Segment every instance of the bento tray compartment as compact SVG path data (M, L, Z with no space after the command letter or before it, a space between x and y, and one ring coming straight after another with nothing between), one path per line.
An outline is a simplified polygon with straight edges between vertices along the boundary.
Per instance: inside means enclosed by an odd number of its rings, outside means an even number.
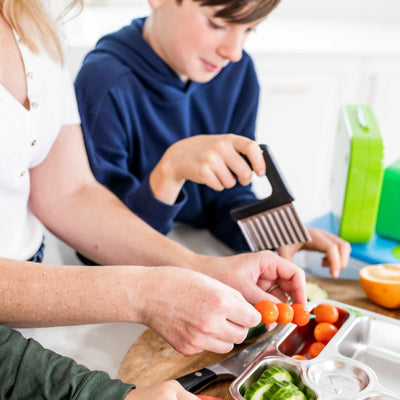
M323 399L325 396L336 395L345 396L352 395L358 395L370 386L373 378L363 366L355 363L351 360L339 359L332 358L330 359L322 359L313 363L308 370L308 376L311 382L317 386L324 394Z
M384 320L379 319L372 317L364 316L357 319L352 327L339 343L338 348L338 352L344 356L357 360L367 365L374 370L378 377L380 384L389 390L395 393L400 393L400 324L396 325Z
M289 362L280 358L268 357L263 359L253 368L248 373L245 380L237 385L237 389L238 393L242 396L244 396L245 391L260 377L263 371L269 368L274 367L279 367L283 368L289 372L292 376L294 380L293 383L307 393L307 398L310 400L315 400L316 396L315 392L308 387L304 382L300 368L294 363Z

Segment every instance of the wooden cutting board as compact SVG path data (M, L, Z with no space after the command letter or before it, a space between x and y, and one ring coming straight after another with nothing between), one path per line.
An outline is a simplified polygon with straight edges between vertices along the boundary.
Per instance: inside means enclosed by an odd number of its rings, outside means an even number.
M133 344L126 355L119 369L118 377L126 382L135 383L137 387L143 387L169 379L173 379L220 361L234 354L250 344L261 340L271 333L266 333L257 338L252 340L241 346L237 346L231 353L222 355L206 352L190 356L185 356L177 352L153 331L149 329L144 332ZM365 295L358 281L350 280L335 280L328 278L308 278L308 280L316 283L327 290L330 299L335 300L392 317L400 319L400 310L387 310L371 302ZM205 389L202 393L220 397L227 400L232 398L229 394L229 381L215 384Z

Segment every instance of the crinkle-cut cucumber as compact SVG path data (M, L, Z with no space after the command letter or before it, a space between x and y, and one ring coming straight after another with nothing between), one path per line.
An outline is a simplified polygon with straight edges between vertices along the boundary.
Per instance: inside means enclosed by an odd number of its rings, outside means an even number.
M325 290L317 284L316 283L307 281L306 284L306 289L307 299L308 301L319 300L323 300L328 299L328 294L326 290Z
M260 378L252 384L246 391L243 397L247 400L262 400L264 392L266 392L276 381L276 380L272 378L268 378L264 379Z
M280 382L275 382L263 395L263 400L306 400L305 395L293 383L285 381Z
M260 379L269 378L273 378L278 382L282 381L293 382L293 378L291 374L286 370L280 367L271 367L267 369L261 374Z

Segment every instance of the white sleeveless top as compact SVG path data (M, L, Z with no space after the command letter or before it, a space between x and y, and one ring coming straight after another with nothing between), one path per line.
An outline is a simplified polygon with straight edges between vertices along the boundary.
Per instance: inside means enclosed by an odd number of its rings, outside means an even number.
M37 251L41 243L44 229L41 223L31 211L28 206L30 190L30 169L41 163L47 156L63 125L76 124L80 122L73 86L68 72L45 55L34 55L23 43L19 45L25 67L27 84L27 91L30 104L30 110L25 109L0 83L0 241L0 256L23 260L31 258Z

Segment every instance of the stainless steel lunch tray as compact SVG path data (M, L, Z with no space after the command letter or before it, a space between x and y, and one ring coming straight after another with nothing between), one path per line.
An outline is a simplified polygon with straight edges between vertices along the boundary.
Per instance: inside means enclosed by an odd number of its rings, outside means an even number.
M243 393L256 380L266 368L273 366L281 366L290 372L294 378L297 385L305 386L308 399L333 400L400 400L400 320L391 318L346 304L330 300L309 302L310 310L320 303L329 303L337 307L340 311L339 330L315 359L299 361L291 357L295 354L299 354L311 343L315 324L313 320L306 327L297 327L290 323L280 331L274 339L238 377L230 386L230 393L235 400L244 400Z

